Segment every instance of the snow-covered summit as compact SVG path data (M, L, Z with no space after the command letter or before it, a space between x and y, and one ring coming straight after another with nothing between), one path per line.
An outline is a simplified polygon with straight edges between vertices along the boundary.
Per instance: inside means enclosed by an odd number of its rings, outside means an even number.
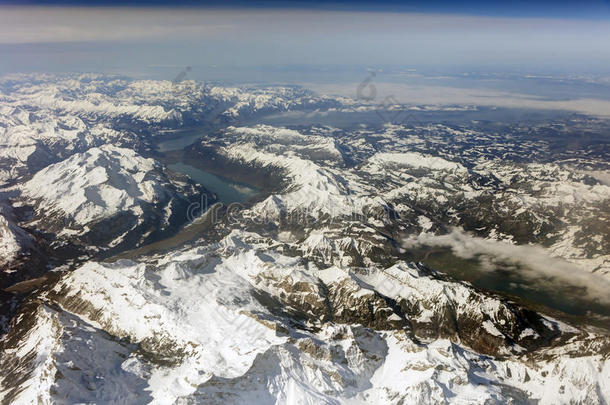
M173 227L186 221L186 209L190 200L207 190L196 188L184 178L178 178L153 159L142 157L132 150L105 144L74 155L65 160L49 166L40 171L30 180L19 187L21 204L32 207L34 215L28 226L54 233L59 237L77 240L81 243L91 244L93 249L99 249L95 241L103 246L114 247L127 240L138 243L145 240L153 233ZM87 243L81 238L86 235L92 239Z
M138 155L132 150L106 145L98 148L92 148L85 152L76 154L61 162L49 166L39 172L29 181L23 185L23 196L38 201L38 210L46 216L61 215L73 220L79 226L114 215L121 211L133 210L142 203L155 203L168 197L161 183L168 181L162 178L159 166L151 159L146 159Z

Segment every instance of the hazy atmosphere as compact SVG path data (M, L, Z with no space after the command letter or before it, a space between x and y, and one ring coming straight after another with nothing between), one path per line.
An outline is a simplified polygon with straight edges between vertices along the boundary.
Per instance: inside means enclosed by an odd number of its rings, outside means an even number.
M250 67L307 66L423 66L439 69L502 68L508 70L596 73L606 71L610 61L610 28L603 14L610 15L610 5L600 1L595 12L582 16L570 9L587 10L587 2L575 4L560 15L551 17L520 15L473 15L419 10L392 12L381 10L369 11L361 5L346 3L331 10L317 9L315 1L312 8L297 4L290 8L246 8L240 3L231 8L183 6L175 9L161 3L156 7L116 6L110 3L99 7L60 6L48 7L5 6L0 17L0 42L2 46L2 70L6 72L30 70L77 71L84 69L129 73L154 74L155 68L193 66L207 69L219 66L237 68ZM549 1L549 10L557 7Z
M211 81L322 85L321 90L353 97L354 89L372 71L378 73L374 81L392 83L379 93L418 103L476 103L568 109L600 115L610 110L606 88L610 85L610 25L604 16L610 16L610 7L604 2L522 4L523 8L470 3L459 9L446 4L437 5L386 3L368 6L364 3L311 4L274 2L247 7L247 3L208 4L182 3L177 9L161 2L150 4L100 2L89 8L75 2L66 5L4 6L0 17L0 72L99 72L158 79L172 80L189 66L189 79ZM603 86L603 90L572 86L570 80L582 80ZM549 74L558 75L561 82L556 86L544 82ZM472 84L465 75L476 78L476 89Z

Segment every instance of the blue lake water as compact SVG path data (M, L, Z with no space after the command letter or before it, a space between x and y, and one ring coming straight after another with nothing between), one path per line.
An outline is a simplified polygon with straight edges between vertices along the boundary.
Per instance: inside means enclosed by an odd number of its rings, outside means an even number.
M254 186L242 183L238 183L231 180L199 169L190 165L182 163L175 163L168 166L171 170L188 176L197 183L202 185L208 190L217 194L219 200L226 204L237 202L244 202L259 192Z

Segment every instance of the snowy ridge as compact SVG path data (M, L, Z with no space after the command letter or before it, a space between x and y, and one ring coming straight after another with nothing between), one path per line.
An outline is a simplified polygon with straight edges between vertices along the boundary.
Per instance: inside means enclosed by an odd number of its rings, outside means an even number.
M314 217L320 214L327 214L333 216L362 212L363 207L369 204L369 198L361 193L367 188L355 178L347 180L339 168L343 165L343 156L332 139L316 136L305 136L295 131L275 128L267 126L258 126L254 128L228 128L227 136L239 139L240 143L226 145L220 152L230 159L251 165L276 168L285 171L291 183L288 192L271 196L254 209L260 214L275 217L278 212L300 210Z
M20 83L3 97L3 103L18 107L29 107L94 116L103 115L114 117L124 115L132 116L140 120L150 122L158 122L179 119L180 115L176 111L168 110L158 105L143 105L132 99L132 103L126 96L130 95L129 91L115 94L108 94L108 90L114 89L128 85L124 80L105 81L104 76L82 77L34 84L26 82ZM161 89L156 96L166 98L171 92L171 82L148 82Z
M108 145L104 145L73 155L65 160L47 167L39 172L30 180L17 188L20 192L19 200L21 204L33 210L33 218L24 225L54 233L51 243L60 243L62 239L96 251L103 249L114 249L123 244L127 246L142 243L153 233L182 224L186 219L186 207L202 190L196 188L183 177L177 178L152 159L142 157L132 150Z
M342 99L332 97L318 96L301 88L289 87L247 88L237 88L212 86L209 90L210 95L215 99L232 105L220 115L230 120L243 116L247 116L262 112L280 112L303 109L304 110L312 110L333 108L341 104Z
M366 171L379 173L384 171L386 166L396 165L417 168L423 168L433 170L443 170L462 174L466 174L467 170L459 163L450 162L441 158L433 156L426 156L419 153L411 152L403 153L380 153L376 154L369 159L369 166Z
M53 353L60 351L61 344L59 340L61 336L61 327L53 311L42 305L35 307L31 320L21 317L16 320L17 324L26 324L33 321L34 327L27 330L18 345L12 345L9 341L9 347L3 346L4 353L0 361L0 365L5 372L3 378L11 376L23 379L23 383L18 385L14 384L7 384L7 381L0 378L0 398L12 397L15 403L40 403L47 404L52 403L50 391L55 381L55 370L53 362Z
M99 148L93 148L84 153L76 154L64 161L51 165L37 173L32 179L23 185L23 195L27 198L38 200L38 210L52 216L58 210L65 216L80 225L111 216L121 211L133 210L141 201L151 203L166 198L159 175L155 176L154 169L160 170L152 159L146 159L139 156L132 150L106 145Z
M0 264L5 264L9 263L17 257L21 253L32 245L31 236L2 214L4 214L2 207L0 205L0 250L1 254L0 259Z
M515 326L502 309L505 304L494 298L479 296L467 286L436 280L405 264L369 274L334 268L306 270L298 259L277 253L280 245L254 234L235 231L218 244L172 253L147 262L120 261L113 264L89 263L62 278L42 299L57 302L68 315L39 310L37 317L47 317L62 328L74 328L66 316L76 314L86 323L134 344L125 357L114 360L121 373L105 375L83 400L94 400L112 385L123 386L115 377L143 381L123 395L138 403L137 395L152 396L152 403L221 403L237 404L268 403L279 404L298 399L311 403L401 403L406 400L422 402L456 400L471 402L536 399L543 403L565 402L569 397L592 402L610 396L607 380L610 372L607 354L592 354L608 345L608 341L543 318L557 336L573 337L570 343L581 355L566 358L562 349L524 349L502 352L501 358L478 355L453 335L442 338L428 336L426 344L417 339L426 336L426 328L410 329L404 317L412 324L431 322L444 300L451 300L461 319L480 313L489 325L479 328L477 340L494 337L502 329ZM63 350L61 333L50 336L49 351L54 354L41 363L51 376L64 364L53 360L61 352L62 361L77 367L86 361L82 354ZM419 305L432 305L428 311L396 312L383 297L400 297ZM78 379L56 379L64 394L85 395ZM514 333L526 339L539 339L530 329L547 330L543 326L524 326ZM46 329L23 330L16 326L11 334L25 333L35 340ZM55 402L55 391L49 385L42 395ZM550 389L559 380L565 390ZM320 310L330 298L330 312ZM305 322L290 321L287 315L294 319L305 317ZM376 329L356 325L365 322ZM481 323L477 314L471 321ZM392 290L397 281L402 288Z
M188 80L176 83L165 80L131 80L121 77L90 74L61 76L47 75L11 75L0 79L0 174L0 184L27 177L47 164L53 163L74 153L107 143L134 148L144 148L150 141L149 137L159 136L159 128L174 129L178 127L208 120L232 121L261 112L269 113L291 109L308 109L325 108L340 103L337 99L317 96L303 89L278 87L256 88L237 88L213 87Z
M370 210L387 208L386 197L397 199L405 195L429 193L443 193L435 198L449 199L445 195L456 191L446 181L453 179L467 177L469 172L461 165L438 157L412 152L396 153L379 153L372 156L357 170L346 170L343 157L336 140L329 137L301 134L296 131L260 125L253 128L229 128L224 136L235 140L220 150L228 158L248 164L281 169L286 172L292 186L286 193L272 196L258 207L261 214L276 215L278 211L302 210L314 217L322 213L333 217L353 214L366 215ZM405 185L397 186L404 183L407 178L416 179L408 172L425 168L429 176L422 182L409 182ZM473 193L467 182L459 191ZM363 181L363 173L373 178L375 183Z

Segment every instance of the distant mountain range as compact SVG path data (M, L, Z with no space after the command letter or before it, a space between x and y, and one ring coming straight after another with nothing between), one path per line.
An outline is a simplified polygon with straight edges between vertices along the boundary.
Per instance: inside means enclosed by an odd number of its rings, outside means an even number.
M488 120L472 119L457 125L442 119L449 113L480 113L478 106L381 105L366 101L319 95L298 87L225 87L187 81L177 83L98 75L16 75L0 80L0 329L0 403L404 404L409 403L603 403L610 400L610 206L608 121L576 114L524 124L502 117L503 111L490 111ZM167 167L178 161L258 190L247 202L219 202L213 189ZM183 149L162 151L156 146L190 128L202 128L200 137Z

